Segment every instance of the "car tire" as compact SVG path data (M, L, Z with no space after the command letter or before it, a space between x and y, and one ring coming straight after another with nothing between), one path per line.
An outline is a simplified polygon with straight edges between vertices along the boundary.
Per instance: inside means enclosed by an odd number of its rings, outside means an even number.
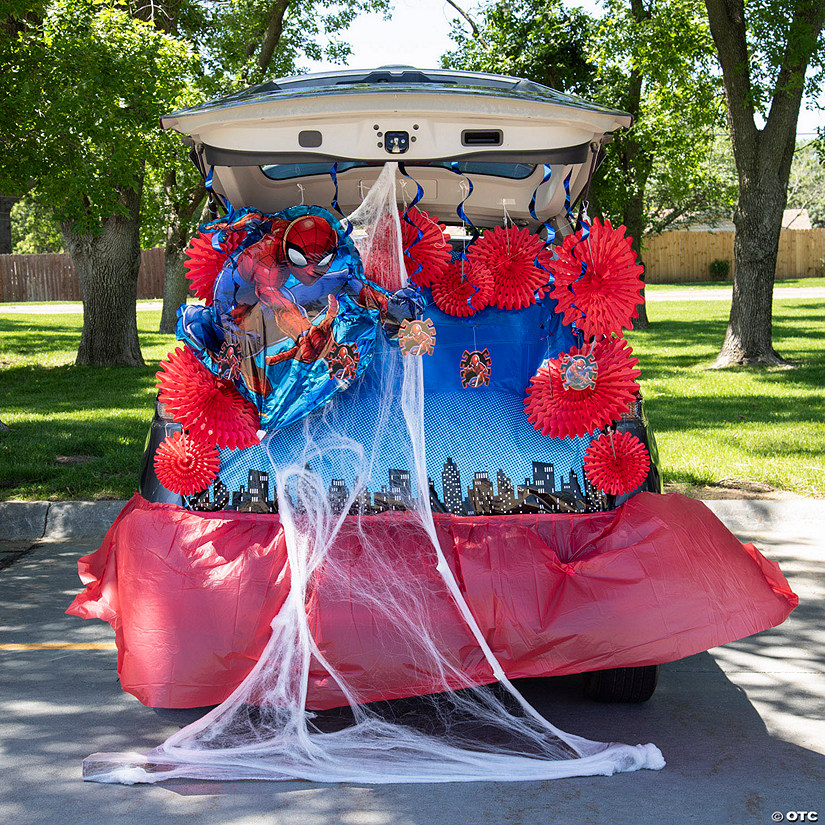
M659 664L639 667L624 667L590 672L583 674L585 696L598 702L617 703L640 703L649 700L656 689L659 673Z

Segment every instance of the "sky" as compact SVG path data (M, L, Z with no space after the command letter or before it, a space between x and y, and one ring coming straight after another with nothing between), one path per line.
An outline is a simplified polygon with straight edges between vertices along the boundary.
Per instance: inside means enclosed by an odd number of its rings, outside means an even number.
M364 69L391 64L405 64L423 68L439 67L441 55L455 46L449 35L452 20L460 19L456 11L443 0L395 0L391 20L386 20L379 14L366 14L358 18L349 29L346 37L354 49L347 68ZM798 138L813 137L817 126L825 127L825 111L806 111L803 104L798 125ZM308 67L312 72L343 67L325 62L311 62ZM592 12L599 11L597 0L580 0L579 5ZM461 1L463 8L473 9L477 4ZM819 100L825 107L825 92Z

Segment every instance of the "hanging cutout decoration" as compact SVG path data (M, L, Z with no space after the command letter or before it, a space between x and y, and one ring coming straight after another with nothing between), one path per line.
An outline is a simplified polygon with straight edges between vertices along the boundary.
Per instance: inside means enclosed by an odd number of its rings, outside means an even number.
M637 262L636 254L631 247L631 238L624 236L625 226L613 228L608 220L602 224L597 217L593 222L586 240L582 239L582 230L565 238L563 244L556 248L558 259L547 263L555 278L550 294L558 303L558 312L563 313L565 323L576 325L587 338L612 334L620 335L623 328L632 329L632 320L638 316L638 306L643 300L640 294L643 287L641 276L644 270Z
M432 321L428 319L406 320L400 325L398 340L403 356L411 355L415 356L433 353L435 343L436 331Z
M186 259L184 263L186 277L190 280L192 292L208 306L212 306L214 283L227 258L237 247L241 237L233 233L226 234L224 240L220 242L218 232L199 232L191 241L186 251Z
M256 408L240 395L232 383L218 378L203 366L188 347L181 347L170 353L166 361L161 362L161 370L156 374L160 401L165 404L168 412L194 439L223 448L235 449L244 448L258 443L259 420Z
M437 218L413 206L405 211L401 220L402 240L404 252L404 261L409 279L421 287L430 287L434 279L441 277L449 265L452 254L450 241L446 233L446 226L440 223Z
M492 361L488 348L482 351L476 350L471 351L465 350L460 361L461 388L488 386L490 380Z
M162 485L177 495L193 495L206 489L216 477L219 469L219 453L215 447L192 438L180 431L160 444L155 454L154 463L155 472Z
M617 432L604 435L590 443L584 458L584 470L587 477L595 487L609 494L619 495L631 492L641 485L647 476L650 465L650 455L640 439L628 432Z
M357 373L359 358L358 349L356 344L339 344L327 357L327 361L329 366L330 376L340 381L351 382L355 377Z
M639 360L631 357L633 351L624 339L602 339L594 345L592 352L574 347L566 355L550 360L541 366L530 382L524 403L526 412L535 429L552 438L579 437L610 424L628 410L640 388L636 380L641 372L635 367ZM589 389L565 389L562 372L562 361L566 358L573 358L584 355L592 357L596 365L595 385Z
M534 265L538 259L546 268L549 256L540 237L529 232L526 228L520 229L512 225L505 227L496 227L485 232L483 236L471 246L467 254L472 267L487 267L494 278L494 292L491 302L500 309L520 309L534 304L536 300L535 293L548 282L548 272Z
M459 258L451 263L441 276L434 280L431 285L433 299L440 310L455 317L468 317L485 308L493 297L494 289L494 281L489 269L481 265L472 266L466 258Z
M587 354L565 355L561 358L560 367L562 378L562 383L565 390L582 390L595 388L598 371L598 364L591 352Z

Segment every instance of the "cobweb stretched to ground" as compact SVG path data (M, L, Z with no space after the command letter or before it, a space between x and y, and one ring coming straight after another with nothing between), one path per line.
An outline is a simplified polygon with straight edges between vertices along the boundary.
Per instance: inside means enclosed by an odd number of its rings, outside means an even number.
M440 549L430 508L424 450L422 358L402 357L397 345L383 338L371 368L361 380L304 421L304 448L291 465L274 469L279 508L287 546L291 582L288 598L272 623L272 637L249 676L224 703L147 754L94 754L84 761L84 779L102 782L151 783L177 777L224 780L298 778L315 781L372 783L542 779L662 767L664 762L656 746L596 743L558 730L531 707L509 682L483 636ZM313 639L313 614L318 609L351 611L370 624L370 635L379 639L367 677L380 686L383 649L407 651L415 697L363 705L349 669L329 660ZM396 164L389 164L351 221L367 231L358 244L363 257L378 256L387 271L382 281L391 289L406 285L396 199ZM358 509L359 491L370 487L378 456L385 467L388 457L398 456L394 467L410 467L408 510L403 513L344 515ZM418 571L422 556L440 573L445 595L454 605L453 624L430 621ZM324 712L307 710L308 676L321 670L328 674L346 699L346 707ZM426 551L412 560L391 551L400 531L413 531ZM330 478L346 479L349 496L340 515L331 509L326 487ZM486 662L492 687L471 685L464 675L466 662ZM450 641L455 629L475 640L476 648L457 651ZM350 563L356 551L359 564Z

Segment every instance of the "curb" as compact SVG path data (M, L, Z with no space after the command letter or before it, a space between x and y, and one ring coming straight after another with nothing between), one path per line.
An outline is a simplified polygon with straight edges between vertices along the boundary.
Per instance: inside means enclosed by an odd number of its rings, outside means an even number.
M35 541L41 539L101 539L126 503L125 501L102 501L24 502L20 501L0 502L0 540L25 541Z
M95 501L32 502L18 501L0 502L0 540L13 541L35 541L41 539L101 539L126 503L124 500ZM703 501L732 532L742 534L773 532L813 535L819 535L825 528L825 499L720 499Z

